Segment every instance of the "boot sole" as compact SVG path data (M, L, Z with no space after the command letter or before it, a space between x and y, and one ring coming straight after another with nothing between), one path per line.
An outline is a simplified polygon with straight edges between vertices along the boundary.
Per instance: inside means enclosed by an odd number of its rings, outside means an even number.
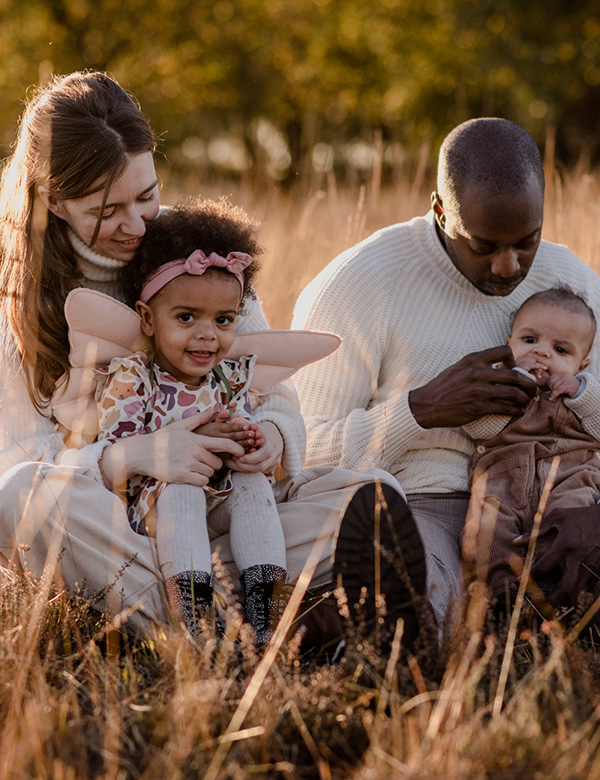
M416 525L406 501L391 486L380 483L370 483L360 488L348 504L337 532L334 544L332 569L336 585L343 588L347 598L351 621L360 630L367 634L378 632L382 647L387 650L393 636L397 620L403 617L404 623L403 646L411 648L419 634L419 604L425 601L426 581L426 567L423 545ZM381 596L385 596L385 606Z

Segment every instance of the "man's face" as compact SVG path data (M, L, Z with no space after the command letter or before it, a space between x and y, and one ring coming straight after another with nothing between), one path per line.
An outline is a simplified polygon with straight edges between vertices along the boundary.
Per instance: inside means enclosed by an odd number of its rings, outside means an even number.
M486 295L503 296L509 295L525 278L533 261L540 242L543 217L543 191L538 181L532 178L527 186L517 195L490 194L483 185L478 188L467 188L461 198L459 214L434 207L438 220L442 217L438 232L449 256L456 268L478 289Z

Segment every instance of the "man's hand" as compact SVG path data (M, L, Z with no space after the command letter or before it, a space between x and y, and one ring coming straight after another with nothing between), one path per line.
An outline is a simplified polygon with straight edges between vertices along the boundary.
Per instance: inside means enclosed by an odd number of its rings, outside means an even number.
M554 605L574 605L580 592L600 593L597 588L600 578L600 506L596 505L586 508L558 509L550 511L542 520L540 528L540 537L552 532L556 533L556 537L548 550L534 564L531 571L531 577L535 582L556 567L561 570L561 577L558 585L548 600ZM517 536L513 543L520 547L527 547L532 533Z
M514 416L522 413L537 390L537 385L521 373L510 370L514 363L514 356L509 346L500 346L475 353L471 353L443 371L427 384L409 392L409 405L416 420L423 428L446 427L457 427L489 414ZM501 363L507 367L492 368L496 363Z

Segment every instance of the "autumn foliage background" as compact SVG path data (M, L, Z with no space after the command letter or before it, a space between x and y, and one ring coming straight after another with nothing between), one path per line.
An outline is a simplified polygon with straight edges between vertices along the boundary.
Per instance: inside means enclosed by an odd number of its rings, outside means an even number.
M599 174L600 0L532 0L526 4L515 0L274 0L0 0L0 154L8 155L27 90L57 74L88 67L110 72L135 95L162 140L157 160L166 204L190 195L227 196L261 222L265 252L258 290L272 326L287 327L298 292L334 255L381 226L426 212L433 187L438 143L452 126L473 116L501 115L520 123L534 135L544 155L548 180L544 238L565 243L594 268L600 268ZM293 644L266 667L243 638L244 659L211 641L199 646L176 627L160 627L145 641L127 643L82 599L69 597L54 583L17 579L5 573L0 581L0 777L46 779L297 778L385 780L391 776L423 780L597 779L600 775L600 669L595 628L578 640L572 630L589 604L565 617L565 628L526 609L518 623L491 627L484 621L485 599L475 591L448 649L424 646L416 658L403 659L400 635L388 662L367 642L352 642L344 661L331 667L306 663Z

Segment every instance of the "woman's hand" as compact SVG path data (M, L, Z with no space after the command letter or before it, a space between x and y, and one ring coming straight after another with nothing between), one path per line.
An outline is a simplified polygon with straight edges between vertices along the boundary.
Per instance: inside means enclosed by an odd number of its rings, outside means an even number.
M272 422L262 422L258 427L264 438L264 442L259 448L240 457L236 456L224 461L227 466L233 470L248 473L255 472L270 473L274 471L282 458L284 443L278 428Z
M212 416L212 410L174 422L155 432L121 439L106 448L102 458L102 470L107 481L116 487L122 485L132 476L139 474L147 475L169 483L185 483L202 487L206 485L213 473L223 465L223 459L218 453L227 454L237 458L245 455L243 446L228 438L205 436L194 432L196 428L207 422Z

